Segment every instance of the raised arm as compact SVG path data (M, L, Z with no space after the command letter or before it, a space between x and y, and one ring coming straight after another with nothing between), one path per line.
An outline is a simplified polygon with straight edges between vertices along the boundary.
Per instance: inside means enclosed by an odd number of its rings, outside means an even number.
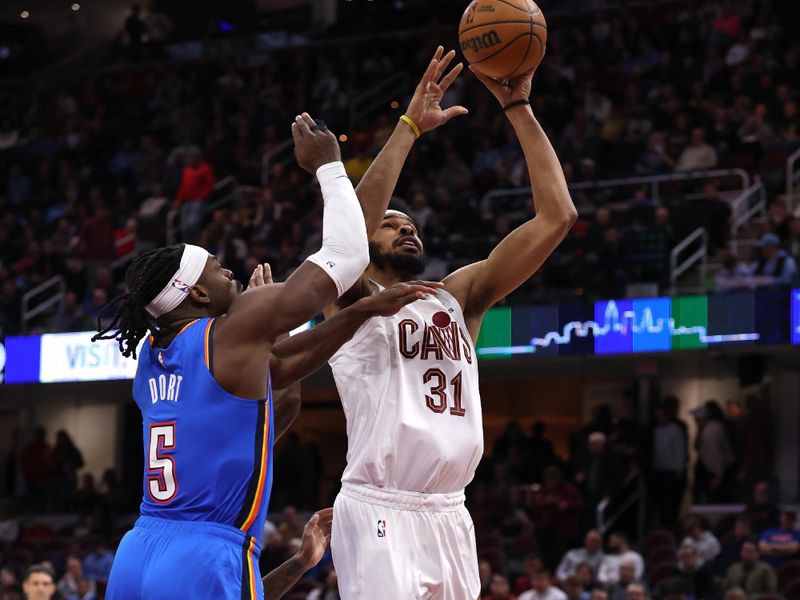
M415 140L418 135L406 121L400 120L386 144L369 167L356 188L356 192L364 213L368 237L372 235L380 225L400 175L401 171ZM405 114L419 130L419 135L442 125L454 117L466 114L467 109L459 105L442 110L440 103L443 95L461 72L463 66L460 62L443 78L444 72L454 57L456 52L452 50L443 56L443 47L439 46L417 86Z
M421 298L426 294L433 294L443 285L438 282L413 281L395 285L380 292L363 298L334 315L318 326L277 343L273 348L270 364L271 379L276 387L284 387L302 379L317 370L345 343L349 340L363 323L373 317L383 317L393 315L404 306Z
M521 144L531 180L536 216L513 231L495 247L487 259L459 269L444 280L445 288L458 299L463 308L473 340L477 339L482 318L488 308L517 288L537 271L546 259L564 238L577 217L577 212L570 196L559 160L544 131L534 116L528 101L531 89L533 71L512 80L505 85L482 74L470 66L474 74L492 92L503 107Z
M439 46L416 88L404 115L408 120L401 119L387 142L370 166L356 188L356 193L364 214L368 238L379 228L406 160L416 138L420 135L444 124L454 117L466 114L468 110L461 105L442 109L440 103L443 95L461 72L463 66L460 62L443 77L445 71L455 55L455 50L443 55L443 47ZM325 311L327 316L369 294L370 290L368 279L363 275L339 301L338 305L331 306Z
M215 340L229 347L236 344L272 344L279 334L287 332L315 316L353 285L367 267L369 261L366 232L363 216L352 185L344 170L335 136L328 131L318 128L310 116L305 113L292 124L297 160L303 168L316 175L321 187L324 203L322 248L303 263L285 282L252 288L238 296L215 332Z

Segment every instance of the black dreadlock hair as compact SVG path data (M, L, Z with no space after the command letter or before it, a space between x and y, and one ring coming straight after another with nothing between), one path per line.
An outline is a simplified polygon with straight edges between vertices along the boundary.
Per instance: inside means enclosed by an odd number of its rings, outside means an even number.
M97 334L93 336L92 341L108 339L117 339L122 356L136 358L136 349L140 340L150 331L157 331L158 327L145 309L146 305L153 300L168 283L173 274L178 270L185 245L179 244L147 251L136 257L126 272L126 281L129 292L113 299L99 312L97 320ZM101 322L106 311L112 307L116 307L116 314L109 325L103 329Z

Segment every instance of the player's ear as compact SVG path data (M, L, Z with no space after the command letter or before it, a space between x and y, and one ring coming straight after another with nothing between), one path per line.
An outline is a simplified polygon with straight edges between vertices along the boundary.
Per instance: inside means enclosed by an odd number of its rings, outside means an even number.
M196 302L200 304L209 304L211 301L208 288L203 284L199 283L192 287L189 293L191 298Z

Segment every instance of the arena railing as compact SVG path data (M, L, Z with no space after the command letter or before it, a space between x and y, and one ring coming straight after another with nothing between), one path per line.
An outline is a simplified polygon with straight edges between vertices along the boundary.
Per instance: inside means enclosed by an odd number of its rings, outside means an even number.
M705 229L701 227L696 229L674 247L670 254L670 288L669 292L671 296L677 292L677 282L680 277L699 262L700 266L700 279L701 285L705 281L707 269L708 251L708 235ZM694 245L697 246L694 252L680 262L680 257L684 250Z
M761 181L755 181L753 184L731 201L731 250L735 252L738 250L739 242L738 238L739 232L754 216L765 213L767 204L766 189Z
M798 162L800 162L800 148L799 148L787 158L786 169L785 196L787 205L787 209L790 213L794 210L793 201L795 187L800 180L800 166L798 166Z
M751 186L750 177L747 171L739 168L733 169L720 169L682 172L669 174L575 182L568 185L570 191L598 190L612 188L649 186L650 190L650 198L657 204L661 205L662 190L663 184L701 180L716 180L726 178L734 178L740 181L739 193L743 192ZM530 187L497 189L486 193L482 199L482 206L496 197L526 196L532 193Z
M408 93L409 79L407 73L401 72L393 75L372 87L350 98L349 125L350 131L363 119L374 114L378 110L385 107L393 100L404 101Z
M22 296L21 303L21 331L26 333L29 322L39 315L48 311L56 307L61 308L66 291L66 284L64 278L59 275L47 280L28 291ZM52 289L56 289L55 294L47 295L39 302L35 302L39 296Z

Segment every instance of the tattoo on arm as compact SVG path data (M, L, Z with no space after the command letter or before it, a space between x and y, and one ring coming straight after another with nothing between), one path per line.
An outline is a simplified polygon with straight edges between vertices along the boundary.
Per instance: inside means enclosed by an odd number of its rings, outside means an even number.
M279 600L305 573L307 569L301 565L294 556L266 575L262 580L265 600Z

